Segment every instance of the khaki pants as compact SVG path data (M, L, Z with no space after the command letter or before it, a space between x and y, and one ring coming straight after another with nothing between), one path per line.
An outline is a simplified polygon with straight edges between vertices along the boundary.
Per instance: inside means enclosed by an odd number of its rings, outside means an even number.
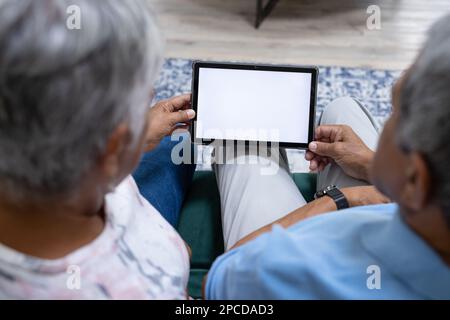
M260 228L281 218L307 203L292 179L289 170L285 151L281 148L277 157L258 155L255 149L250 148L245 154L228 155L225 164L213 164L221 199L222 222L225 246L227 250L243 237ZM369 148L375 150L378 139L378 131L371 115L358 101L347 97L334 100L326 107L319 122L321 124L345 124L350 126ZM327 166L323 172L318 175L318 190L332 184L340 188L368 184L365 182L348 177L335 163ZM278 170L272 170L275 166Z

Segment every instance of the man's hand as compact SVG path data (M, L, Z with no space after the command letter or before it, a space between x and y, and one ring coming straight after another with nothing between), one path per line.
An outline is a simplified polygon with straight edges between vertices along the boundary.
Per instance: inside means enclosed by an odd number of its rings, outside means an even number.
M371 186L359 186L355 187L342 188L341 190L344 195L349 203L350 207L362 206L367 205L378 204L382 204L391 202L390 199L378 191L375 187Z
M346 174L354 178L369 182L369 167L374 155L373 151L369 149L350 127L345 125L322 125L317 128L315 132L315 136L316 141L309 143L309 149L305 155L305 159L310 162L310 170L315 171L322 171L329 163L334 162L340 166Z
M166 100L160 101L149 110L148 115L149 118L147 132L145 153L155 148L165 136L171 135L176 129L187 129L190 121L195 117L195 111L190 109L190 104L191 94L185 94Z

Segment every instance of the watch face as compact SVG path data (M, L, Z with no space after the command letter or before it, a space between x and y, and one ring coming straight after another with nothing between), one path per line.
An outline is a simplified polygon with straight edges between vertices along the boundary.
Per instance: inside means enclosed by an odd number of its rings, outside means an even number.
M334 189L328 190L327 194L333 197L333 198L336 197L340 196L341 192L336 188L332 188Z
M328 192L337 188L335 185L331 185L329 186L328 186L323 189L316 192L315 197L316 199L321 197L325 196Z
M334 185L331 185L319 191L315 194L315 199L320 198L326 196L327 196L331 197L336 204L338 210L344 209L349 207L348 201L347 200L342 192Z

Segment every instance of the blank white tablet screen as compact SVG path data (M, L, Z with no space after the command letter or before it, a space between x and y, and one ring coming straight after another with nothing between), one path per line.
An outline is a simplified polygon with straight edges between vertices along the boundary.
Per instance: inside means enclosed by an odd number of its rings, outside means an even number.
M197 110L197 123L196 138L203 139L214 139L260 141L269 141L295 143L307 143L310 112L311 86L311 74L307 73L272 71L199 68Z

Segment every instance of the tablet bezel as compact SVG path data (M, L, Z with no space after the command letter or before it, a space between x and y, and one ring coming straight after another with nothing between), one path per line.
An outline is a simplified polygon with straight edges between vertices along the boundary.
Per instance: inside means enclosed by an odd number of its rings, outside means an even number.
M307 73L311 73L311 93L308 128L308 143L303 143L268 141L230 140L228 141L251 143L277 143L281 147L292 148L307 149L310 142L313 141L314 135L316 112L318 73L319 71L317 67L313 66L270 65L266 64L233 63L218 62L194 61L192 65L193 70L192 77L192 91L191 108L197 113L198 92L199 74L199 69L202 68L225 69L246 70L271 71L286 72ZM223 140L221 139L196 138L194 134L196 132L197 114L192 121L189 129L192 142L196 144L207 145L211 144L216 140Z

